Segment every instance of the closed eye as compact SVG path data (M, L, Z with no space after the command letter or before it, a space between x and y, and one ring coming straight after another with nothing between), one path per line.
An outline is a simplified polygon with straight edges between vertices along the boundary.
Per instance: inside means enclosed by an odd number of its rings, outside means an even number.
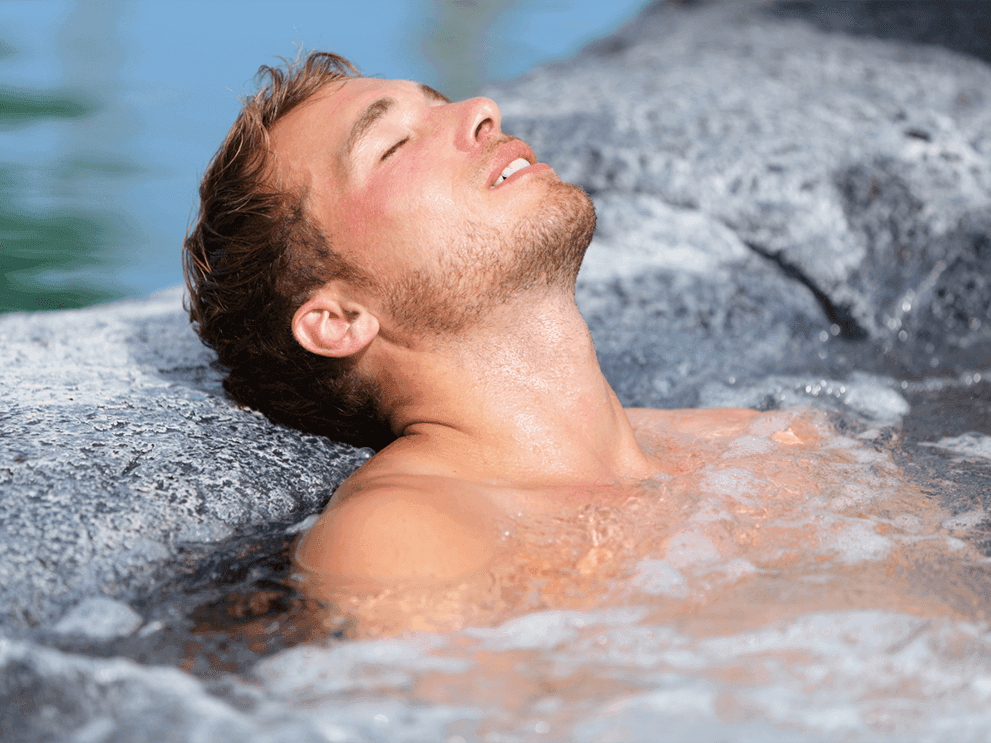
M402 146L409 141L410 138L407 136L402 140L398 142L388 149L382 156L380 161L385 161L390 157Z

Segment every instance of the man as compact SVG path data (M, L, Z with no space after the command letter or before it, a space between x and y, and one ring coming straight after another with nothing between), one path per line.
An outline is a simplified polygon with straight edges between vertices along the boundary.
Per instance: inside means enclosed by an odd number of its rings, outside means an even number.
M230 373L227 384L234 398L278 420L362 444L386 445L343 484L297 551L297 562L320 578L322 594L403 584L434 584L483 573L505 553L512 523L569 513L605 497L692 468L691 440L725 438L741 432L757 415L751 411L624 411L599 368L591 337L574 301L575 280L595 225L594 207L581 189L565 183L522 142L502 132L499 108L485 97L455 103L417 83L359 77L345 59L318 53L285 70L265 69L269 81L245 107L203 180L200 217L185 246L192 319ZM801 438L789 429L774 434L782 444L798 444Z

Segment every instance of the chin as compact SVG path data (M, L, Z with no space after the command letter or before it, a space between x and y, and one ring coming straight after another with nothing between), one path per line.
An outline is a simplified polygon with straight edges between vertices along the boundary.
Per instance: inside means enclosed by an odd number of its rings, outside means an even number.
M557 286L573 289L585 254L591 242L596 224L596 216L593 203L583 189L573 184L559 182L554 185L541 204L521 228L517 237L517 245L521 246L521 274L529 277L531 281L543 278L548 286Z
M467 221L459 226L457 240L439 254L439 267L409 270L393 282L379 282L379 289L385 298L386 310L400 328L417 337L457 337L481 321L493 308L515 300L533 290L558 289L573 292L579 269L594 232L596 221L594 205L580 187L558 181L551 185L536 208L528 214L510 235L482 224Z

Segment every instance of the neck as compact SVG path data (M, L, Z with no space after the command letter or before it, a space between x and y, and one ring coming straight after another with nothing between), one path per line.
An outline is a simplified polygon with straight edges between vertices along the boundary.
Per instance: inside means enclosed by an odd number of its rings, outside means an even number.
M396 343L383 339L372 361L390 423L400 437L399 446L417 448L429 460L445 463L473 477L494 482L603 482L645 478L652 470L637 443L624 410L600 370L591 336L571 296L548 295L519 301L497 308L485 322L456 339Z

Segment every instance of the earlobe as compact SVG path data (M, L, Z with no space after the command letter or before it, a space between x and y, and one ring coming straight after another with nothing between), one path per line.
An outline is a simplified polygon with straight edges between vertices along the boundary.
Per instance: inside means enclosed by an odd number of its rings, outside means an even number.
M345 307L339 300L325 292L318 292L297 310L292 321L293 335L302 347L313 353L328 357L343 358L355 354L368 345L378 332L378 320L363 307Z

